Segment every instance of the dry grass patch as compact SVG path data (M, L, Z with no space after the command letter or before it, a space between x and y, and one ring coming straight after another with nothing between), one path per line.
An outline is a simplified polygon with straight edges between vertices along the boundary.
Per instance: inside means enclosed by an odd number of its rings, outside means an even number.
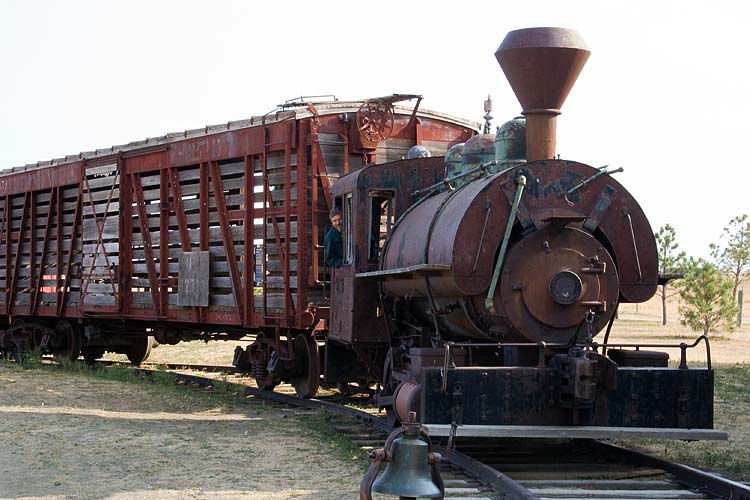
M106 498L185 499L190 498L335 500L355 497L362 471L361 462L343 454L318 428L324 417L315 412L290 412L258 401L189 388L174 388L158 383L109 380L88 374L48 367L22 368L12 364L0 363L0 456L0 498L30 497L48 500L58 498L93 499Z

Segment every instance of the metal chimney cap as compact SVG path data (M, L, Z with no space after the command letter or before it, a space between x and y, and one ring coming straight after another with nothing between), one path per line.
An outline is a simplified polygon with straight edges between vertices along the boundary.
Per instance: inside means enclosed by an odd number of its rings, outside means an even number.
M520 102L526 114L535 110L546 110L551 113L558 113L579 74L590 54L589 50L579 33L574 30L562 28L528 28L509 32L496 52L495 55L513 90Z
M543 47L550 48L572 48L585 50L589 50L585 42L577 30L555 27L536 27L515 30L508 33L498 49L496 53L498 53L502 50L525 48Z

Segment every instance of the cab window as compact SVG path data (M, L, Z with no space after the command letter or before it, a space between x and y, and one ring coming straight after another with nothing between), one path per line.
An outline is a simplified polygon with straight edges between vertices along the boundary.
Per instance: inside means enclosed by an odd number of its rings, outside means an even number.
M394 223L394 195L393 191L375 190L369 192L369 227L368 262L375 263L378 261L380 254Z

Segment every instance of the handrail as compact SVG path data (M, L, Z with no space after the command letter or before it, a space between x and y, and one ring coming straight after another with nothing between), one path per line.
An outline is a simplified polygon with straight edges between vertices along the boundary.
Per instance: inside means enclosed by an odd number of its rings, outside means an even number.
M547 348L568 348L577 347L587 349L591 349L597 353L600 347L604 351L608 348L634 348L638 350L642 348L658 348L667 349L671 348L680 349L680 360L679 369L688 369L687 358L686 354L688 349L698 346L702 341L705 345L707 369L712 369L711 352L709 338L704 334L691 343L681 342L677 344L637 343L613 343L605 342L600 344L596 342L579 344L549 343L542 341L535 343L513 342L509 343L499 342L483 342L479 343L465 342L448 342L444 343L445 352L442 373L443 380L442 387L442 392L447 393L448 371L458 369L453 362L453 353L456 348L470 348L486 347L500 349L507 347L535 347L539 350L538 367L545 367L545 359L544 355Z

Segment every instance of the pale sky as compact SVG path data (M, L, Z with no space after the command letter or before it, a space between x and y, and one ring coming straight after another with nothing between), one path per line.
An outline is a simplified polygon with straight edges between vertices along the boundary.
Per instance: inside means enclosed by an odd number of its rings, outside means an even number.
M0 169L266 113L285 100L303 95L333 94L342 99L357 99L397 93L424 94L423 107L481 121L483 100L490 93L495 103L495 126L518 114L521 110L493 55L507 31L526 27L555 26L577 29L593 52L558 118L558 152L563 158L626 169L616 178L639 200L655 230L668 222L676 227L681 248L694 256L707 256L708 246L732 217L750 211L748 192L750 161L743 146L749 141L750 46L744 1L606 1L440 2L210 1L0 0Z

